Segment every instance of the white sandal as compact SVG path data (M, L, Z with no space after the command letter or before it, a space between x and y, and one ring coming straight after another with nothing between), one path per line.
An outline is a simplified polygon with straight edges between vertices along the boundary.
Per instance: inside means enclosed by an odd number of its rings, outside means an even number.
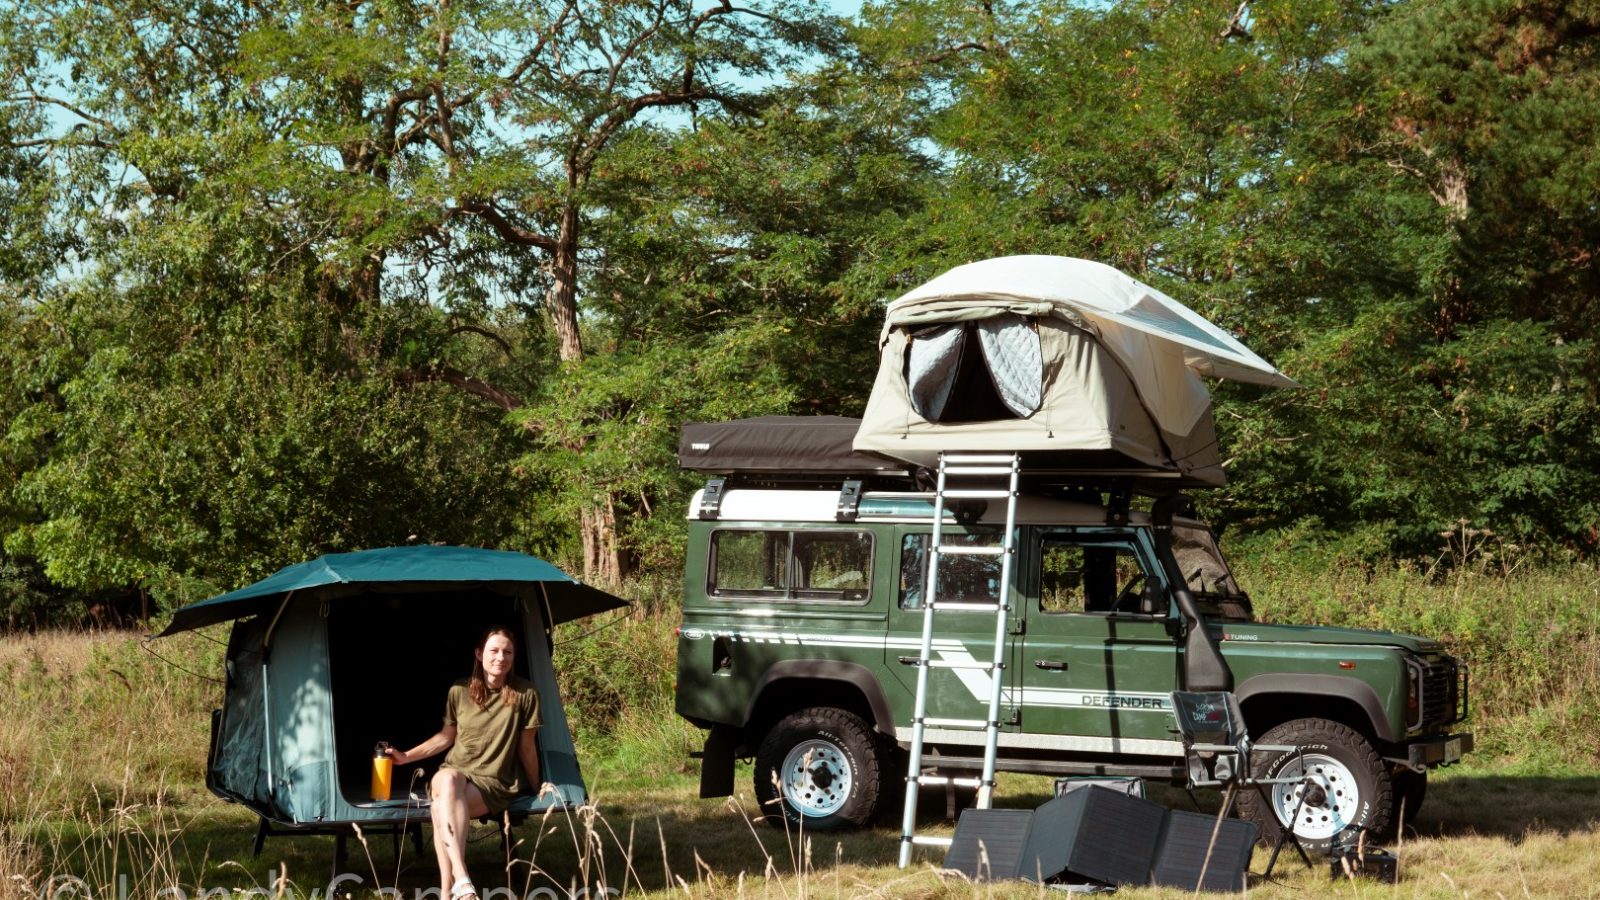
M477 892L473 883L468 876L463 875L454 882L450 891L450 900L464 900L470 898L477 900Z

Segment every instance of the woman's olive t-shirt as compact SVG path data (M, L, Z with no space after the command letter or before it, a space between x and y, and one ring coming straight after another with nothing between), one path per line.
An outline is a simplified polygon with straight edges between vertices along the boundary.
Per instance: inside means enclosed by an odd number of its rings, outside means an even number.
M508 706L499 692L491 696L486 706L480 706L471 699L468 679L454 683L448 694L444 723L456 726L456 738L442 765L460 772L482 793L491 812L498 812L506 808L515 797L538 787L527 785L518 752L518 745L524 731L541 726L539 694L531 682L511 675L507 683L513 694L513 702Z

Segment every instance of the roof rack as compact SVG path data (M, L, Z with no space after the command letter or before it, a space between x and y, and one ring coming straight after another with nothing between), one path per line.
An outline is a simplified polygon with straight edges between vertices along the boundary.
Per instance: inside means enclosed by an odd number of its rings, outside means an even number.
M829 473L735 473L709 476L695 513L702 520L718 520L726 493L732 490L804 490L837 492L836 520L851 523L859 518L862 500L868 493L934 496L925 469L893 478L881 472L849 474ZM1104 473L1052 473L1035 482L1019 479L1020 494L1081 503L1106 509L1106 525L1127 525L1135 496L1156 499L1180 492L1175 485L1164 485L1167 490L1151 491L1131 477L1105 477ZM946 511L961 521L976 521L985 513L985 501L953 501Z
M899 490L909 483L932 491L935 481L932 471L913 461L853 449L860 420L834 416L771 416L762 418L685 425L680 438L679 463L685 469L723 478L725 488L811 489L828 488L851 479L860 479L865 490L891 484ZM1065 488L1096 487L1120 490L1125 483L1133 494L1156 497L1211 484L1180 471L1143 465L1137 460L1113 450L1021 451L1019 455L1022 490L1027 493L1044 493ZM1011 452L1007 447L986 447L982 452Z
M698 511L700 518L711 520L718 519L723 497L728 490L822 490L839 492L838 520L842 522L856 521L862 496L869 491L893 491L897 492L931 490L924 471L916 470L902 473L878 472L863 473L769 472L735 472L709 476L701 495Z

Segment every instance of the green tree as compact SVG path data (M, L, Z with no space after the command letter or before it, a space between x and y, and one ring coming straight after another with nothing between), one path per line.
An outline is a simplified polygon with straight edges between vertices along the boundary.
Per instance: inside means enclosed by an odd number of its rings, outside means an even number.
M31 152L49 172L53 203L36 217L79 242L57 271L51 308L83 343L59 397L34 404L28 440L50 454L21 489L45 519L18 529L8 545L48 560L51 576L76 583L149 579L152 564L217 576L215 566L177 563L233 527L228 516L188 512L224 473L199 468L243 464L239 515L272 493L281 509L248 524L283 536L271 557L409 529L341 526L369 480L480 499L493 453L427 484L399 477L367 456L415 443L441 467L465 445L499 447L476 420L457 435L444 425L466 415L424 387L443 384L488 404L492 415L520 409L582 368L587 354L579 298L597 255L585 232L609 198L628 194L640 177L639 161L617 151L745 107L769 79L828 41L830 21L804 6L776 3L754 8L647 0L558 0L534 5L472 0L238 4L149 0L110 5L62 0L28 0L0 12L9 153ZM596 503L581 510L585 573L608 581L620 575L624 558L602 484ZM59 493L113 445L127 448L100 490ZM526 433L564 435L566 453L584 451L590 434L521 414ZM357 474L315 480L307 463L283 484L285 458L307 453ZM130 524L155 512L166 550L130 538ZM246 433L229 447L204 444L204 434L234 426ZM289 500L321 497L336 509L291 513ZM248 447L271 423L280 426L271 449ZM263 404L290 403L296 415L273 419ZM172 461L191 451L209 458L186 470ZM441 526L438 532L483 539L487 531ZM150 480L179 494L144 490Z
M962 261L1009 253L1063 253L1112 263L1171 292L1284 367L1308 389L1276 393L1219 386L1218 419L1233 485L1210 503L1218 516L1259 529L1304 522L1324 531L1369 534L1376 552L1419 552L1462 517L1517 539L1594 547L1595 350L1586 309L1594 290L1596 83L1594 13L1568 4L1420 0L1399 4L1304 0L1287 3L1118 4L905 2L869 7L864 41L882 78L906 98L906 118L945 164L944 187L893 232L888 251L861 278L887 286L914 283Z
M618 150L642 175L635 183L605 196L604 213L594 218L597 253L588 285L597 353L584 360L557 388L517 415L544 425L540 453L524 461L529 468L574 488L553 498L562 509L600 500L593 486L608 486L607 511L623 530L624 544L646 564L678 565L681 548L680 505L697 482L676 472L677 429L685 422L775 413L860 413L875 372L881 294L862 295L847 278L876 248L882 220L893 220L921 204L927 164L882 122L860 114L871 89L838 64L777 87L755 113L702 122L692 131L632 135ZM582 444L582 452L562 452L563 447Z
M1580 5L1418 0L1391 9L1351 47L1342 102L1329 109L1327 132L1308 148L1312 227L1329 246L1317 326L1285 360L1313 390L1300 400L1271 400L1268 415L1242 413L1246 450L1239 491L1260 523L1310 516L1342 531L1372 531L1378 548L1435 551L1439 534L1462 519L1522 544L1558 544L1591 552L1597 546L1600 434L1595 424L1597 357L1589 306L1597 284L1591 248L1600 229L1592 198L1600 120L1600 79L1592 62L1600 48L1600 15ZM1315 499L1299 510L1285 492Z
M1600 239L1600 213L1593 208L1594 185L1600 182L1600 159L1595 152L1600 119L1600 13L1593 4L1499 0L1416 0L1393 11L1352 56L1363 88L1350 132L1363 143L1354 155L1384 164L1393 189L1424 193L1435 201L1447 244L1438 260L1439 273L1430 288L1437 305L1435 329L1445 338L1465 326L1498 317L1548 322L1567 340L1589 339L1596 334L1589 302L1600 288L1600 262L1593 251Z

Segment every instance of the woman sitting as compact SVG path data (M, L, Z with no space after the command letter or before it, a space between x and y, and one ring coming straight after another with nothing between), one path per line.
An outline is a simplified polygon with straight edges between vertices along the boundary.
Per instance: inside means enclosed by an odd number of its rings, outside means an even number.
M433 835L443 894L451 900L476 900L477 892L465 866L465 840L470 820L505 811L518 796L541 784L535 736L541 723L539 697L534 685L512 673L516 650L511 631L503 626L489 629L476 644L472 675L449 688L442 730L409 751L390 750L395 765L419 762L446 750L450 751L430 783Z

